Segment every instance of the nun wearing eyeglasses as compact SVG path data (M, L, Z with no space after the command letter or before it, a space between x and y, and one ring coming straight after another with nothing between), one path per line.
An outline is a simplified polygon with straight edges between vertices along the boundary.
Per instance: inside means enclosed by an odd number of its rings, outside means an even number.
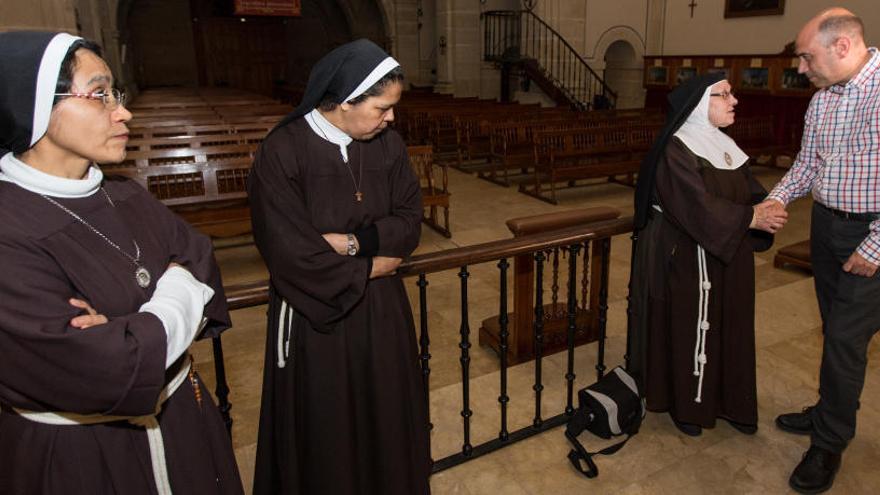
M340 46L319 60L312 69L302 103L267 136L258 152L249 179L249 193L255 242L267 265L271 279L263 389L254 484L254 494L346 495L351 494L412 495L428 493L430 464L426 402L410 304L396 267L418 246L422 211L419 182L410 165L402 137L389 127L403 88L403 74L397 62L372 42L363 39Z
M785 223L785 216L757 206L766 192L749 171L748 156L720 129L733 124L737 100L723 76L711 73L687 81L669 94L670 109L665 127L641 166L635 197L635 243L631 275L630 366L644 389L649 411L668 412L677 429L690 436L701 435L703 428L713 428L719 417L744 434L754 434L758 425L755 359L754 294L754 252L769 249L773 233Z
M242 489L230 441L221 418L185 351L196 336L214 336L229 326L230 321L210 243L130 180L106 180L96 163L120 162L124 157L130 114L124 107L124 96L113 89L113 78L96 45L64 33L14 32L0 35L0 284L0 494L240 494Z

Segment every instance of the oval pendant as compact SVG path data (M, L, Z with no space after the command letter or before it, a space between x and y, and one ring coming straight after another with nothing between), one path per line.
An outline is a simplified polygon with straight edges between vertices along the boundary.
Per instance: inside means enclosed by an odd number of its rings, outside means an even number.
M732 158L730 154L726 152L724 152L724 159L727 165L730 166L732 165Z
M135 278L137 283L141 288L145 288L149 287L151 280L151 276L148 270L143 267L138 266L135 272Z

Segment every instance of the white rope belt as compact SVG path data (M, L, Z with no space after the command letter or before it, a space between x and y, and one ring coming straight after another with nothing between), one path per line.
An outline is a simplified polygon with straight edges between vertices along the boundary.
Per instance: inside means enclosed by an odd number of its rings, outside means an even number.
M289 355L289 346L293 330L292 326L293 322L293 310L285 300L281 298L282 303L279 313L277 333L277 364L278 368L285 368Z
M172 491L166 465L164 445L160 428L156 417L165 401L169 399L188 377L192 364L191 357L187 356L185 363L174 377L160 393L154 413L141 416L122 416L91 414L85 414L57 412L38 412L12 408L19 416L34 422L51 425L88 425L121 421L127 421L131 424L145 428L147 434L153 473L159 495L171 495Z
M708 319L708 313L709 295L711 288L711 283L708 276L705 251L699 244L697 247L697 254L699 281L699 296L698 317L696 333L696 341L694 353L694 376L698 376L698 382L695 402L700 403L701 397L705 366L707 362L707 358L705 349L707 333L710 327Z

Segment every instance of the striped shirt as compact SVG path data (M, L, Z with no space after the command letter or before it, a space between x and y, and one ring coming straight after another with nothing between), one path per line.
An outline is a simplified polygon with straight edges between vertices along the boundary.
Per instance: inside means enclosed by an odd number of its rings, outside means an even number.
M855 213L880 212L880 54L876 48L870 47L871 57L858 74L846 83L833 85L815 92L806 113L804 133L800 151L792 167L767 197L786 204L811 192L814 200L832 208ZM880 219L870 223L870 233L858 247L857 252L868 261L880 266Z

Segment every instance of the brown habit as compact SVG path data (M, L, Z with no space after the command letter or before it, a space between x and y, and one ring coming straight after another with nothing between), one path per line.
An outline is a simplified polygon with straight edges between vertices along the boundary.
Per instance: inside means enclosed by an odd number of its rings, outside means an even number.
M420 232L421 203L419 183L410 167L403 142L397 133L389 129L368 142L353 141L348 147L349 165L343 161L338 147L315 134L302 117L271 134L262 145L250 177L249 189L255 241L271 273L271 295L254 494L344 495L349 494L417 495L427 493L429 472L428 429L424 390L418 366L414 327L409 303L402 281L396 276L369 280L370 258L338 255L321 237L322 233L348 233L374 225L378 234L378 256L406 257L417 247ZM282 297L293 309L290 324L280 329L278 323ZM289 337L285 367L279 367L278 331ZM354 201L357 183L363 193L363 202Z
M118 415L144 415L153 412L160 390L177 369L179 361L165 373L166 334L157 316L137 311L152 295L155 284L171 260L180 263L216 292L205 310L207 336L216 335L230 325L219 273L208 239L197 233L132 181L106 180L104 187L115 203L114 209L101 192L80 199L55 198L133 255L133 235L141 247L143 264L154 276L148 289L141 289L135 282L133 264L92 231L37 194L0 180L0 395L0 494L156 494L145 430L123 421L89 426L55 426L31 422L11 412L11 407L29 410ZM191 384L187 380L167 402L159 416L171 486L175 494L239 494L242 490L229 438L207 390L202 386L202 407L198 407ZM111 321L82 331L67 324L79 312L67 302L70 297L83 298Z
M718 416L749 425L757 424L754 312L754 251L768 249L773 237L749 228L753 205L767 193L752 176L747 165L734 170L719 169L690 152L679 139L673 137L658 165L655 189L663 214L653 210L648 224L639 235L634 274L644 300L644 315L636 316L647 340L644 378L648 409L655 411L668 411L680 422L713 427ZM694 374L694 356L697 339L698 304L700 299L697 244L705 248L709 281L708 320L710 324L706 339L706 361L700 403L696 402L698 379Z

